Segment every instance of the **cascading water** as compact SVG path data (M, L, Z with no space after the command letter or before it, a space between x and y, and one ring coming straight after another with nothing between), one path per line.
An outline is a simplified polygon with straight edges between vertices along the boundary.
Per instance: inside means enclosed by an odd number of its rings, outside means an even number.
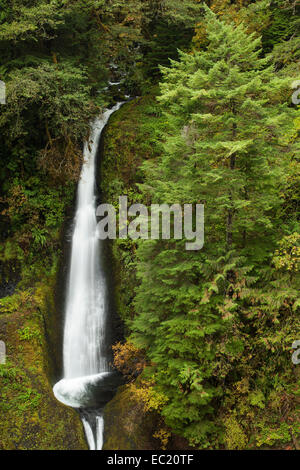
M103 438L103 418L101 414L101 405L108 400L114 387L114 381L113 374L110 370L106 349L107 290L101 254L102 245L97 236L95 178L96 156L101 134L111 115L121 107L122 103L118 103L112 109L105 111L101 117L96 119L92 125L90 142L85 142L84 153L84 159L78 189L75 225L72 240L71 259L69 279L67 294L63 350L64 378L54 386L53 391L57 399L67 405L87 411L82 411L82 419L87 439L91 450L102 448Z

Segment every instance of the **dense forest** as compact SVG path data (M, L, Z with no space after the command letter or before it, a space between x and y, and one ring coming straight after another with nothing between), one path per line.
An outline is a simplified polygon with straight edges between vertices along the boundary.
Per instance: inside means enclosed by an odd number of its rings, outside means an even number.
M205 204L205 244L201 251L185 251L185 240L115 240L111 245L116 304L123 326L122 338L113 345L115 368L122 373L126 382L106 409L107 431L105 448L218 449L299 449L299 365L292 363L293 343L300 339L299 317L300 257L299 201L300 197L299 108L297 89L300 78L299 2L289 0L0 0L0 78L6 85L6 104L0 105L0 339L6 343L7 361L0 365L0 449L64 449L87 448L77 414L55 401L51 388L59 371L61 319L56 307L58 274L62 263L64 224L72 211L83 158L83 142L88 138L91 120L117 101L129 101L112 116L103 138L100 174L102 199L118 208L119 196L127 195L131 203L156 204ZM124 439L125 434L136 434L134 442Z

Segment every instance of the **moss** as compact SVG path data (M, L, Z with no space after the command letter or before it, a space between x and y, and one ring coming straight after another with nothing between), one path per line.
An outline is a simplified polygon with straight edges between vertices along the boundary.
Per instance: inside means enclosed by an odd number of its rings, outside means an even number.
M62 405L54 398L50 381L50 373L53 369L49 348L46 338L44 315L52 316L53 312L48 310L46 298L41 295L42 286L44 286L44 294L53 295L53 281L45 279L30 293L21 291L14 295L17 309L9 313L0 315L0 337L5 341L7 349L7 363L0 366L0 449L11 450L40 449L45 450L64 449L87 449L81 422L76 412ZM21 303L22 296L26 298L26 304ZM16 303L16 297L20 300Z
M140 168L144 159L155 158L160 150L152 143L154 123L157 107L154 88L149 95L130 101L111 117L109 124L105 130L102 145L102 156L100 168L100 180L102 198L102 202L113 203L117 209L119 196L127 195L130 203L140 201L141 196L137 185L143 182L143 173ZM157 413L144 413L142 401L134 399L128 387L124 386L120 388L116 396L105 408L105 450L131 450L154 449L160 447L160 440L153 437L157 427ZM120 316L125 322L134 316L133 300L136 283L134 260L135 252L135 243L130 240L117 240L112 243L112 251L115 289L116 308Z
M103 202L114 204L117 209L119 196L127 195L130 203L143 202L138 186L144 179L143 171L141 167L144 160L156 158L160 154L161 149L157 142L165 124L164 119L160 114L159 108L156 99L157 89L155 86L146 96L137 98L127 103L117 112L113 114L105 131L102 146L102 157L100 167L100 183ZM115 292L117 310L123 320L130 320L134 314L133 302L135 287L137 283L134 264L136 244L131 240L116 240L113 244L112 251L114 262L114 266L116 293Z
M159 132L160 122L162 119L158 114L159 112L154 89L151 94L133 100L127 103L117 112L113 114L104 133L103 150L104 157L101 162L101 188L107 202L118 203L118 196L125 195L136 200L139 196L138 184L143 181L143 174L140 170L141 163L146 159L155 158L159 152L159 148L156 143L156 137Z
M225 426L225 440L226 448L232 450L242 450L247 447L248 439L242 428L234 416L231 416L226 419L224 424Z
M159 449L159 441L152 436L156 425L157 418L155 414L147 413L143 412L143 407L141 403L134 400L128 386L124 386L119 389L117 394L111 402L106 407L104 417L105 424L104 443L103 450L148 450Z
M19 244L18 232L14 233L0 245L0 260L18 267L15 278L12 282L14 286L13 293L0 299L0 339L6 343L7 363L0 365L0 450L65 450L88 449L81 421L77 412L59 403L53 395L52 386L58 375L57 356L60 356L61 314L55 299L58 268L58 259L60 255L60 244L58 234L62 221L61 212L57 218L55 230L50 231L46 248L41 248L31 244L29 252ZM68 202L67 198L60 203L66 206Z

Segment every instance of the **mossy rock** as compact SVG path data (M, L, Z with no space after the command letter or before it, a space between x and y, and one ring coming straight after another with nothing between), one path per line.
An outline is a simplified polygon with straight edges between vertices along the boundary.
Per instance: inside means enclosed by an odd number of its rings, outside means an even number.
M55 338L55 329L60 327L55 321L56 316L54 299L55 285L55 274L50 277L40 280L34 287L27 290L19 290L11 298L1 299L4 306L0 315L0 339L6 343L6 364L0 364L0 450L83 450L88 448L85 438L82 424L79 416L74 410L63 405L55 399L52 389L52 380L54 369L53 359L54 355L49 338Z
M138 188L138 184L143 183L144 177L141 165L145 160L154 159L160 154L159 137L161 131L165 125L165 118L160 114L156 96L158 92L157 87L153 87L146 96L136 98L123 105L120 110L113 114L102 136L98 183L101 190L101 202L113 204L117 209L119 196L127 195L130 204L138 202L145 203ZM115 240L112 244L111 250L113 259L114 283L116 310L123 321L133 318L135 313L132 302L134 298L134 292L137 283L134 264L136 246L134 241L129 240Z
M127 386L122 386L111 402L106 405L104 412L104 420L105 424L104 433L104 450L152 450L159 449L159 442L153 438L153 434L156 428L157 415L143 412L142 405L133 399L130 390Z

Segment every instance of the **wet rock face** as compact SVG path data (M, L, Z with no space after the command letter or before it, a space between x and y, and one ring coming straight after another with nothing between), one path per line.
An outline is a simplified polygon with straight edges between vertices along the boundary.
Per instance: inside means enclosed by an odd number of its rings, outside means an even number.
M52 381L54 376L60 375L60 368L55 357L60 356L60 335L62 320L62 309L58 307L58 303L55 298L57 274L53 272L47 277L40 276L24 289L15 289L22 277L20 267L13 258L6 260L3 250L0 259L0 298L6 298L0 311L0 340L4 342L6 347L6 363L1 365L0 384L0 450L87 450L88 448L79 414L74 410L58 402L52 392Z
M102 246L102 261L108 292L108 311L107 334L107 341L110 346L120 341L124 340L124 322L120 315L118 303L116 300L117 278L116 272L118 268L116 258L113 252L113 242L110 240L104 240ZM111 121L109 121L101 136L96 157L96 167L97 205L110 202L105 191L105 185L103 185L103 179L104 175L101 174L101 165L106 156L105 154L106 150L104 145L106 133ZM109 347L109 351L107 353L110 358L111 363L113 359L111 347ZM111 117L113 118L120 112L118 111Z
M53 390L56 397L59 401L74 408L101 408L112 399L122 382L122 376L115 372L104 372L95 375L68 379L63 379L54 386Z
M103 450L154 450L160 448L158 440L153 437L157 423L157 415L143 412L141 404L132 399L129 389L125 386L119 388L118 392L110 403L108 403L104 409L104 443Z
M104 441L103 450L162 450L160 439L154 437L161 425L161 417L154 412L146 412L142 403L137 401L132 395L127 385L120 387L114 398L104 407ZM171 434L165 450L194 450L183 437Z
M9 296L13 294L17 285L20 280L20 269L18 265L13 259L9 261L0 261L0 298Z
M0 251L0 298L6 297L12 295L14 292L18 283L19 283L21 277L20 274L21 269L18 261L12 258L7 259L2 251ZM10 222L8 218L0 214L0 247L3 247L5 242L9 236L10 230ZM5 207L5 205L0 203L0 213Z
M0 338L6 343L6 364L0 365L1 369L0 386L1 393L0 410L0 450L67 450L88 449L79 416L75 411L59 403L52 394L52 387L48 379L47 368L48 353L43 333L43 324L37 317L36 313L29 310L7 314L0 314ZM32 337L33 332L38 336Z

